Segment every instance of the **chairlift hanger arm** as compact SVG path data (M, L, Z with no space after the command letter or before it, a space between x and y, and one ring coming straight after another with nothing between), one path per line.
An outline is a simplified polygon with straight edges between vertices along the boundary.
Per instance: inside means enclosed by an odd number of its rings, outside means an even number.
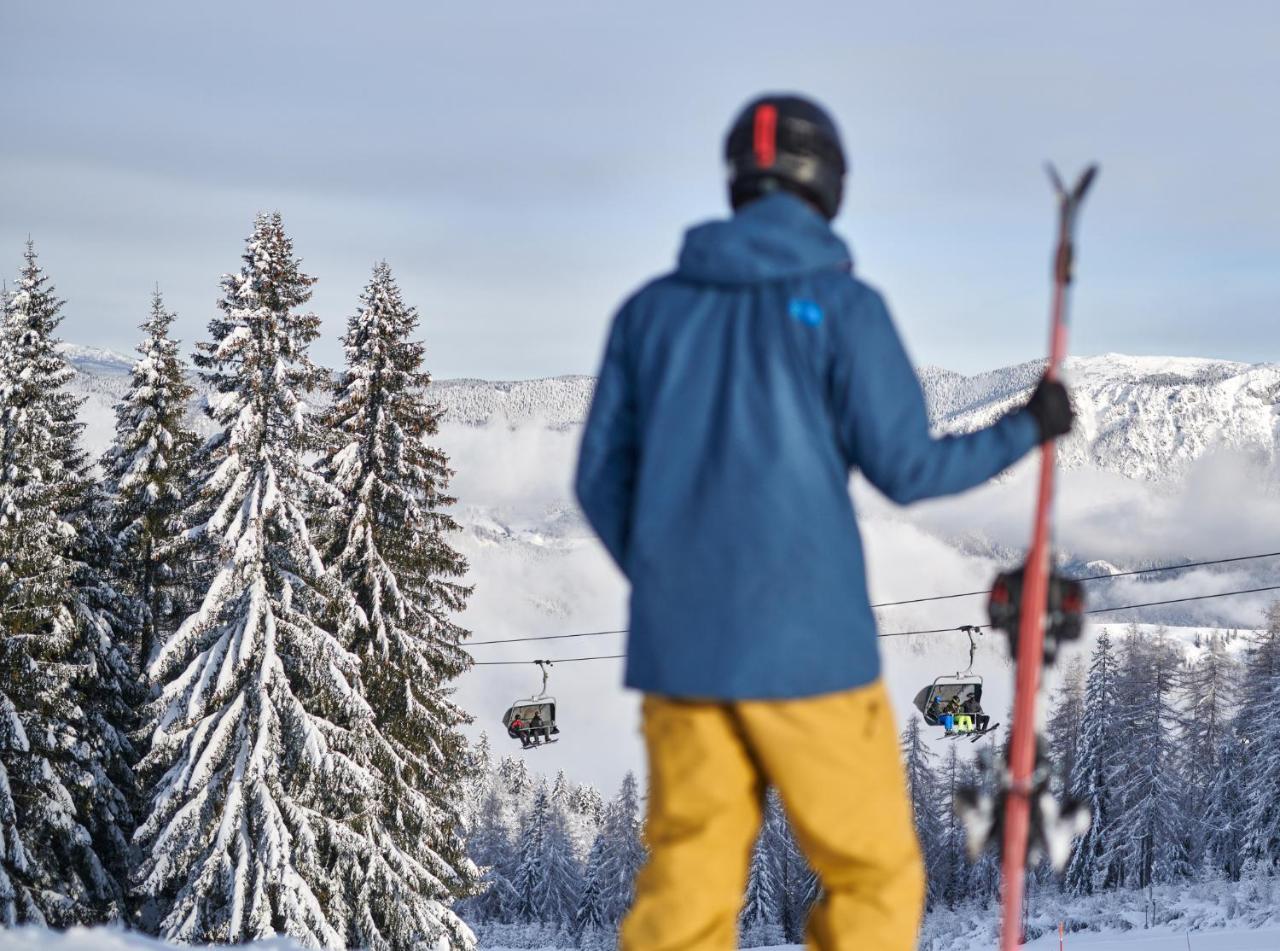
M532 662L537 665L540 669L542 677L542 684L541 689L535 699L541 700L547 696L549 677L549 673L548 668L554 666L553 660L536 660Z
M975 634L981 636L982 632L982 627L977 625L963 625L958 629L967 635L969 640L969 660L968 667L961 673L956 676L968 676L972 675L973 667L975 662L976 650Z

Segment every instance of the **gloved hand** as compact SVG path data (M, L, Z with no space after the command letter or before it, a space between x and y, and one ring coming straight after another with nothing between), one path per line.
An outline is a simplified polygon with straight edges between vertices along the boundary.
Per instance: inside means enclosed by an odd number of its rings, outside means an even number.
M1056 439L1071 432L1075 416L1066 387L1061 382L1042 378L1026 404L1025 408L1035 419L1039 428L1042 442Z

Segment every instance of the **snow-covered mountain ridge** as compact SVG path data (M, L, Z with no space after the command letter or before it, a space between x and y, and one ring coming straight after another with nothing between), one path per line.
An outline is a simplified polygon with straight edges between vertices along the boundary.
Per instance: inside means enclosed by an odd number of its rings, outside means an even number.
M1066 370L1079 414L1078 430L1061 446L1061 463L1068 469L1093 468L1147 481L1164 481L1182 475L1189 464L1212 450L1230 450L1270 467L1280 459L1280 365L1239 363L1208 359L1107 354L1069 359ZM565 431L584 422L595 382L589 376L564 376L520 381L439 380L432 383L432 395L445 409L448 422L470 426L534 427ZM1032 362L970 376L931 366L919 370L934 426L944 432L965 432L981 427L1023 400L1040 375L1042 363ZM67 345L63 350L79 373L74 388L87 399L85 413L92 449L102 449L111 432L100 423L111 418L111 406L124 391L130 360L112 352Z
M1077 430L1060 446L1060 462L1065 469L1095 468L1149 481L1162 481L1182 475L1189 464L1212 450L1231 450L1271 467L1280 455L1280 364L1246 364L1212 359L1109 355L1068 359L1065 369L1078 414ZM945 432L966 432L981 427L1024 400L1042 372L1043 362L1036 361L968 377L936 367L925 367L920 374L935 426Z

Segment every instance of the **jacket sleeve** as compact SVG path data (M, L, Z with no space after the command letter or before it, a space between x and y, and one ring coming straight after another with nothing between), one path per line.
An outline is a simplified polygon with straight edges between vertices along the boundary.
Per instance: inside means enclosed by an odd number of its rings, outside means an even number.
M624 326L626 310L614 319L582 440L575 483L577 497L588 520L620 568L624 566L631 516L632 500L638 462L638 424L627 362Z
M838 427L849 458L883 494L899 504L965 491L990 479L1024 456L1038 444L1039 430L1034 418L1023 409L1007 414L988 427L965 435L932 437L922 389L881 295L863 286L850 319L839 321L833 365L832 392Z

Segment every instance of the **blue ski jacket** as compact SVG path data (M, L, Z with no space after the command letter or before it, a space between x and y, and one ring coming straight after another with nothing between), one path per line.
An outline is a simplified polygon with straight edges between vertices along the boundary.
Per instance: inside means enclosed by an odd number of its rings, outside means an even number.
M613 322L581 446L575 489L586 516L631 583L626 685L671 697L728 700L805 697L867 684L879 676L875 621L866 588L863 552L848 482L854 468L898 504L963 491L996 475L1034 448L1039 427L1022 409L975 433L933 439L920 385L881 295L852 275L850 251L821 215L792 195L777 193L747 205L730 219L703 224L688 231L676 271L649 284L625 302Z

